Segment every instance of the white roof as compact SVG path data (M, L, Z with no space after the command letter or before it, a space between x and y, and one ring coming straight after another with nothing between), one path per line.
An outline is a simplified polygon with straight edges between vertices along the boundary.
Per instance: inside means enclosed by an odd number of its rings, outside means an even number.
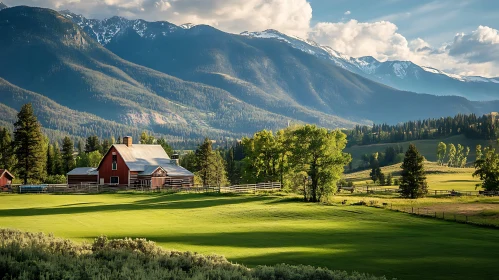
M164 150L161 145L156 145L134 144L129 147L124 144L114 144L114 146L125 162L131 171L145 171L151 166L160 166L171 176L193 176L193 174L184 168L172 163L171 160Z
M97 168L89 167L80 167L76 168L67 173L67 175L98 175L98 173Z

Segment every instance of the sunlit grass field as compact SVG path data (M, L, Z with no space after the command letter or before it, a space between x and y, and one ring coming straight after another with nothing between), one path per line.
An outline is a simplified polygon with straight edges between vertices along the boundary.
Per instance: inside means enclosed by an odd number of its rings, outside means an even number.
M425 167L427 174L427 181L430 190L445 190L468 191L477 191L482 189L480 188L476 188L476 184L480 183L480 179L472 176L475 169L471 168L453 168L445 166L440 166L433 162L425 161ZM344 175L345 179L353 181L358 186L373 185L373 183L369 176L371 169ZM381 168L385 175L391 173L396 178L400 177L401 167L400 169L401 163L384 167ZM394 188L393 186L388 188Z
M499 257L499 231L467 225L417 217L381 209L360 206L324 205L303 203L292 197L264 196L231 196L180 194L171 195L157 194L56 195L11 195L0 195L0 227L15 228L28 231L40 231L79 241L90 240L102 234L115 238L130 237L144 237L155 241L165 248L223 255L232 261L249 265L286 263L293 264L306 264L350 271L357 271L401 279L497 279L499 272L497 261Z

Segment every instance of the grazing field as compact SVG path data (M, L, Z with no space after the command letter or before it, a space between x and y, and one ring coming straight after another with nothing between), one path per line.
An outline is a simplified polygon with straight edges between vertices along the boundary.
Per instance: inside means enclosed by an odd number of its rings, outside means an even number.
M105 195L0 195L0 227L15 228L28 231L40 231L79 241L90 240L102 234L115 238L128 237L144 237L154 241L165 248L194 251L205 254L213 253L223 255L231 261L248 265L287 263L292 264L307 264L342 270L362 272L401 279L497 279L499 272L497 261L499 257L499 232L495 230L450 222L421 218L386 210L359 206L323 205L302 203L291 197L263 196L230 196L173 194L109 194Z
M437 161L436 154L437 146L439 142L443 142L448 145L452 143L457 146L459 144L470 147L470 153L468 157L468 162L474 161L476 157L475 149L477 144L483 145L481 147L486 147L490 145L497 147L497 142L493 141L470 139L466 138L463 134L442 139L421 140L397 143L378 144L349 147L344 151L351 154L353 159L353 166L356 167L360 164L362 155L366 154L370 155L376 152L384 152L387 147L401 145L405 152L411 143L415 144L421 154L429 161Z
M480 183L479 178L474 178L472 175L475 169L471 168L452 168L445 166L440 166L433 162L425 162L425 167L427 174L428 189L437 190L475 191L481 190L481 188L476 189L476 184ZM353 181L357 186L372 185L373 183L369 176L371 169L363 171L348 174L344 175L345 179ZM401 164L390 165L392 166L381 167L382 171L386 175L390 173L396 178L400 177L401 167L400 169ZM394 188L392 186L388 188Z

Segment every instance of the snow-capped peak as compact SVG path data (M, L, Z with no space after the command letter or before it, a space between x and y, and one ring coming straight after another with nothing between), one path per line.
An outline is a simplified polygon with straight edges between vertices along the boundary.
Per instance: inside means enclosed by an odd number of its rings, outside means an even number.
M196 26L196 24L188 23L186 23L181 25L178 27L185 29L190 29Z
M0 2L0 10L8 8L9 7L2 2Z
M139 20L129 20L125 18L117 16L102 20L91 19L87 19L81 15L75 14L67 10L60 12L62 15L71 20L82 28L91 36L101 44L104 45L110 43L113 38L127 29L132 30L142 37L152 39L156 38L156 36L165 36L179 29L177 26L167 22L153 22L153 23L138 19Z
M464 82L479 82L486 83L490 82L495 83L499 83L499 79L497 78L486 78L478 76L466 76L448 73L434 68L425 66L421 66L422 69L428 72L436 74L443 75L450 77L450 78Z

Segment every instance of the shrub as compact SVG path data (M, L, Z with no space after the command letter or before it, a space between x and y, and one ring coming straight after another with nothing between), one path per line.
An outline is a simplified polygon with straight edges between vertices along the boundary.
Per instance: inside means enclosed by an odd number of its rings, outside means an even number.
M64 175L49 175L44 181L44 183L49 184L63 184L67 183L66 176Z
M328 269L309 266L292 266L284 264L273 266L260 266L250 269L240 265L232 264L223 257L214 255L206 256L189 252L169 251L156 246L154 242L143 239L126 239L109 240L105 235L95 239L93 244L77 244L65 239L56 238L51 235L45 235L41 233L29 233L6 229L0 229L0 274L5 279L179 279L286 279L296 280L307 279L368 280L386 279L357 273L350 274L343 271L333 271Z

